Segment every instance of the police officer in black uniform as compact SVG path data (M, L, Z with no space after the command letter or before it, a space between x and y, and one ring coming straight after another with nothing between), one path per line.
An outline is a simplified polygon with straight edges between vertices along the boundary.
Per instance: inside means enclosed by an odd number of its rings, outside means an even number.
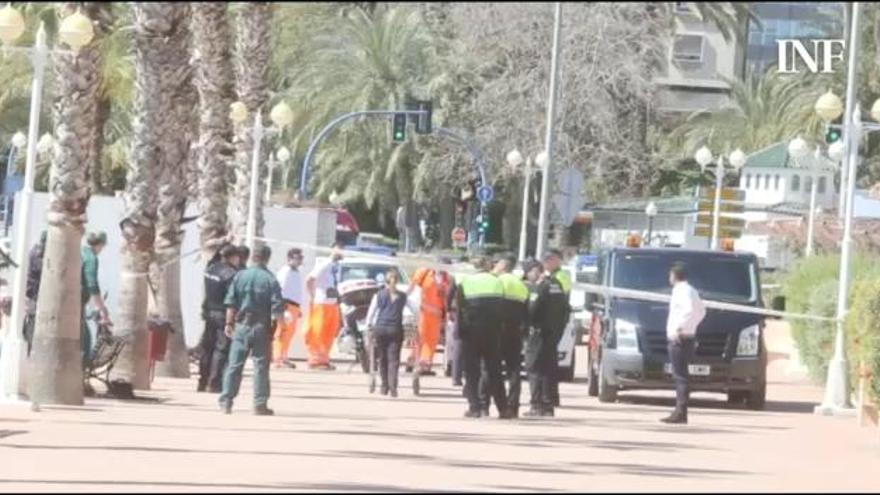
M226 307L224 301L229 285L237 272L240 260L240 250L235 246L228 244L220 249L219 256L215 256L204 271L205 295L202 307L202 313L205 324L205 329L200 341L201 355L199 365L199 378L197 390L201 392L207 390L213 393L221 393L224 368L227 363L230 341L224 332Z
M485 363L487 374L487 386L502 419L510 418L501 370L500 357L501 318L503 298L503 284L491 271L491 259L479 256L473 263L478 273L464 277L458 286L457 296L459 312L459 334L461 339L465 371L465 380L464 393L468 401L468 409L464 417L475 418L483 417L479 391L479 384L481 377L481 362Z
M544 272L538 282L532 286L529 307L531 326L528 339L526 362L528 371L531 396L530 410L523 415L533 417L554 415L555 389L558 378L558 365L557 348L569 318L570 307L566 288L560 278L554 275L560 268L562 260L561 253L552 249L544 257L543 266Z

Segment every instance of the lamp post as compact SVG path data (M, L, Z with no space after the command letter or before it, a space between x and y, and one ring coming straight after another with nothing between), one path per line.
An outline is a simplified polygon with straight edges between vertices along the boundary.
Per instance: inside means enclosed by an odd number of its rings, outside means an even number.
M559 69L560 36L562 16L562 2L555 2L554 29L553 35L550 82L547 110L547 118L544 155L546 160L543 164L538 162L542 172L542 179L537 236L536 257L540 258L543 254L546 242L546 232L548 216L549 190L552 163L557 81Z
M252 134L253 144L251 167L251 178L246 235L246 244L252 253L256 246L256 231L257 211L259 195L259 165L262 140L264 136L279 134L293 122L293 112L285 102L279 102L270 112L270 119L275 127L265 128L262 121L262 111L258 110L254 118L254 123L251 130ZM246 121L248 114L246 105L242 102L236 102L230 105L230 117L233 122L240 124Z
M520 236L518 250L518 260L524 260L526 256L526 252L528 236L528 222L529 194L532 170L531 163L531 157L525 160L519 150L515 149L507 153L506 160L512 169L516 170L525 163L523 174L524 183L523 188L523 197L521 223Z
M648 221L648 230L647 234L646 245L650 246L652 243L653 226L655 217L659 213L656 204L652 201L647 204L645 209L645 213Z
M720 226L720 218L723 182L725 175L725 169L723 155L719 154L716 161L715 178L715 190L713 206L713 214L712 231L710 245L710 249L718 249ZM695 154L694 159L700 166L703 172L713 160L712 152L704 145ZM746 159L745 154L738 149L729 155L729 160L735 171L739 171L745 163Z
M75 53L93 40L94 32L90 20L79 11L66 17L59 25L59 39L73 50L48 49L44 24L40 23L33 47L23 47L11 46L25 31L24 19L16 9L9 4L0 11L0 37L4 51L21 51L29 56L33 69L27 142L27 150L24 180L19 201L15 208L15 240L13 258L18 265L14 273L12 292L12 308L0 358L0 373L2 377L2 394L7 397L17 398L21 391L22 340L20 331L24 318L25 287L27 266L26 255L29 243L28 228L35 220L31 217L42 93L45 70L50 53Z
M267 184L265 196L265 202L267 203L271 200L271 196L275 163L276 159L280 164L285 164L290 159L291 155L288 149L283 146L277 150L274 156L275 160L273 160L273 156L270 155L269 160L269 171L267 179Z

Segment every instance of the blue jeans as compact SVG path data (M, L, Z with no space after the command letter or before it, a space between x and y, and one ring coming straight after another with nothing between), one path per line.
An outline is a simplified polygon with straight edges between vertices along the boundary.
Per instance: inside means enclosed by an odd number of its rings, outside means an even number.
M225 369L223 381L223 389L219 399L220 406L231 406L239 391L244 367L247 357L251 353L254 370L254 407L266 406L270 393L269 366L268 350L271 343L271 336L269 329L271 324L268 322L249 325L241 323L237 324L231 343L228 363Z

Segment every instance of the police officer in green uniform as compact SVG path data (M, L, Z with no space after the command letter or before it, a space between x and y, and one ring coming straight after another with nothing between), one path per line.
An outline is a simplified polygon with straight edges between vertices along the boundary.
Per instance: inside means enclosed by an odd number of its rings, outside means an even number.
M496 263L493 272L503 284L503 294L501 322L500 356L505 377L508 384L507 394L509 414L513 417L519 417L519 402L521 390L521 367L524 333L528 320L528 304L529 290L521 278L514 275L512 271L516 264L516 258L511 255L501 257ZM484 412L489 410L488 377L484 372L480 386L481 404Z
M504 385L502 381L500 360L501 304L503 300L503 284L497 277L490 273L491 261L485 257L477 257L473 264L479 272L462 278L457 295L459 312L459 335L461 339L466 379L463 393L467 398L469 407L464 417L479 418L482 414L479 390L479 383L481 375L481 361L485 363L487 374L487 388L498 409L500 418L505 419L510 417L507 408Z
M274 323L273 318L283 317L283 307L280 287L275 277L266 267L272 252L268 246L263 245L258 247L251 253L252 265L236 274L227 292L225 303L227 308L225 332L232 340L227 367L224 374L223 389L219 402L222 411L227 414L231 414L233 402L239 391L244 365L249 353L252 354L254 369L254 414L263 416L275 414L266 406L270 393L268 349L273 335Z
M562 259L559 251L551 250L544 257L544 273L535 286L530 298L529 309L531 324L527 354L531 399L531 407L525 416L554 416L554 405L558 402L558 365L557 348L563 332L568 322L570 309L566 287L562 281L567 279L556 275L560 268Z

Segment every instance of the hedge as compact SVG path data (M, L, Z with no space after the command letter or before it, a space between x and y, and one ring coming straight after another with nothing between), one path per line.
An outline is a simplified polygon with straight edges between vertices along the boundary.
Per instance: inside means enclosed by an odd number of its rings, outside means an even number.
M782 280L782 291L786 298L786 307L788 311L831 317L835 316L838 286L839 255L824 255L805 258L798 261ZM849 298L849 305L859 304L860 315L856 316L855 307L851 306L852 313L848 316L847 351L851 367L852 386L856 383L859 358L878 351L876 337L880 330L880 317L874 316L872 304L880 304L870 300L869 287L880 286L880 266L867 255L855 255L852 265ZM828 362L833 353L835 323L803 320L791 320L793 338L812 379L821 384L825 380Z
M863 362L871 372L872 380L871 393L876 404L880 404L880 277L872 277L861 281L856 286L853 296L853 301L847 321L847 330L853 341L852 352L849 356L855 370ZM859 374L851 374L853 385L858 383Z

